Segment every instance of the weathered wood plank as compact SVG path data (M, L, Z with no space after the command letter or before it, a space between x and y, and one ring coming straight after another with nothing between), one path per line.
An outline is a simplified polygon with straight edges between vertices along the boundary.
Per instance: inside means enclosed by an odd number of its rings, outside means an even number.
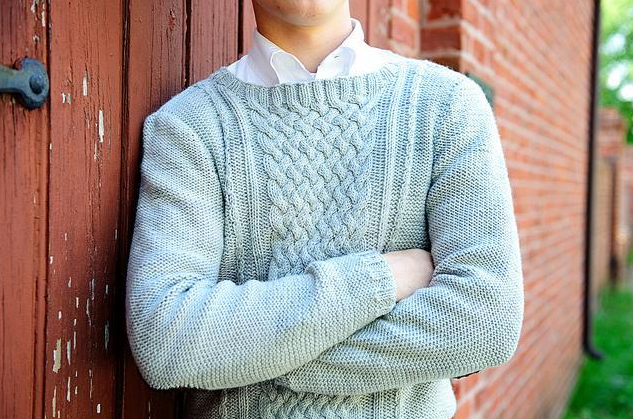
M116 283L119 218L121 145L121 108L123 93L122 48L123 8L121 2L91 3L89 7L83 2L54 2L49 12L50 56L50 119L49 178L48 261L45 386L45 417L114 418L116 399L115 365L122 352L119 339L115 339L121 327L113 323L114 297L119 290Z
M139 170L142 146L142 125L145 117L187 85L187 49L186 45L187 23L186 4L184 0L166 0L151 2L140 0L130 0L127 32L123 34L128 41L124 71L127 92L124 105L122 139L121 215L121 243L119 262L120 289L124 289L129 249L138 196ZM125 355L122 359L123 365L119 379L121 410L121 418L126 419L159 418L173 418L178 394L177 390L157 391L150 388L141 377L130 353L125 330L121 329L121 340ZM124 293L117 294L117 324L124 324Z
M48 152L48 106L33 110L26 110L11 94L1 94L0 100L0 200L3 204L0 219L0 335L0 352L2 356L0 363L0 418L20 418L41 417L43 409L44 345L46 264L47 178ZM37 59L47 66L46 3L38 1L4 2L0 14L0 63L11 68L18 58L25 56Z
M191 0L190 33L189 40L190 44L189 71L188 85L207 77L220 66L229 64L237 59L238 49L238 0L216 0L212 2L205 0Z
M238 57L239 58L248 53L248 52L252 46L252 36L253 32L256 27L256 23L252 4L252 0L241 0L241 30L240 28L242 41L239 46Z
M125 71L128 91L124 120L124 134L122 180L122 230L123 234L119 269L121 278L125 278L127 260L135 213L135 204L138 198L138 170L141 156L142 126L145 116L152 112L172 96L193 83L207 76L221 65L231 63L237 57L237 1L215 2L211 3L193 1L188 5L192 8L187 11L187 1L166 0L152 4L138 0L130 0L129 31L126 36L129 41ZM167 418L176 416L182 392L176 390L164 391L154 391L143 381L129 352L129 348L125 339L125 356L122 381L126 390L122 394L122 418ZM124 313L124 301L122 297L117 305L119 313Z

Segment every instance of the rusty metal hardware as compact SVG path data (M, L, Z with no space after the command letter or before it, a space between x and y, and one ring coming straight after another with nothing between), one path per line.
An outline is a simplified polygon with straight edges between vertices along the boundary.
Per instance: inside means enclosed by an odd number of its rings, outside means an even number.
M17 60L14 66L15 69L0 65L0 93L12 93L17 94L23 105L29 109L34 109L42 106L46 101L49 91L49 79L45 67L38 60L27 57L24 57Z

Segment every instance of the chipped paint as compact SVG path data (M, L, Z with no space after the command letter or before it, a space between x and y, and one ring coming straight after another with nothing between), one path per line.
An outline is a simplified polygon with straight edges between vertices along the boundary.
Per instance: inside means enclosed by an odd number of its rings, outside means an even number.
M75 317L73 320L73 326L76 326L77 322L77 320Z
M68 376L67 383L67 389L66 400L69 401L70 401L70 376Z
M104 126L103 112L100 108L98 116L98 124L99 142L101 143L103 142L104 132L105 131Z
M95 141L94 148L93 159L96 160L97 158L97 145Z
M108 295L108 284L105 284L105 294Z
M92 399L93 388L92 371L93 370L89 369L90 381L90 389L89 398Z
M54 391L54 392L52 400L52 405L53 417L55 417L56 411L56 386L55 384Z
M94 300L94 286L95 280L94 276L91 280L90 284L91 300L95 301Z
M53 262L53 257L51 254L49 257L49 264L52 264Z
M80 307L79 306L79 297L76 297L76 308Z
M56 374L59 370L61 365L61 340L59 337L56 342L56 349L53 350L53 370Z
M99 402L96 406L96 412L99 413L100 413L101 409L101 405Z
M31 5L30 9L33 14L36 14L36 6L38 2L38 0L33 0L33 1Z
M114 233L115 231L114 237L116 241L118 238L118 229L115 229Z
M109 323L110 322L106 321L104 331L105 349L107 350L109 339Z
M49 150L52 150L53 145L51 145L53 144L49 142Z
M77 395L77 386L75 386L74 390L74 394Z
M65 232L64 235L64 240L67 241L67 232Z
M83 96L87 96L87 91L88 87L87 82L88 75L86 72L83 78L82 85L82 90Z
M86 299L86 312L85 310L88 320L89 326L91 326L91 320L89 308L89 299Z
M62 317L62 313L60 309L58 312L58 319L61 319Z
M72 104L71 103L71 93L63 93L62 91L62 103Z
M71 341L69 340L68 339L66 347L67 351L67 360L69 366L71 363Z
M73 277L69 276L69 279L67 285L70 289L72 282L72 278Z
M73 331L73 349L77 348L76 347L76 331Z

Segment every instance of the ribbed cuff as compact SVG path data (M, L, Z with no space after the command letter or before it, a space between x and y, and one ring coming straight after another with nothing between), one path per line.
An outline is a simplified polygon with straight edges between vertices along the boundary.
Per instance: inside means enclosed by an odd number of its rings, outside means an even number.
M360 257L362 264L367 271L369 278L375 285L375 294L374 298L378 305L378 310L380 315L390 312L396 304L397 292L395 280L393 274L389 265L382 255L376 250L372 249L359 252L355 254Z

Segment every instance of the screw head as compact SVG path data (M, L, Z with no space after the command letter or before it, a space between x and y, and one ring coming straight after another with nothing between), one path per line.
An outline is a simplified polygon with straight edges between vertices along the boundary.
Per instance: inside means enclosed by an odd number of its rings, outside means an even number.
M32 91L36 94L40 94L44 89L44 81L41 75L31 75L30 79L29 80L29 84Z

